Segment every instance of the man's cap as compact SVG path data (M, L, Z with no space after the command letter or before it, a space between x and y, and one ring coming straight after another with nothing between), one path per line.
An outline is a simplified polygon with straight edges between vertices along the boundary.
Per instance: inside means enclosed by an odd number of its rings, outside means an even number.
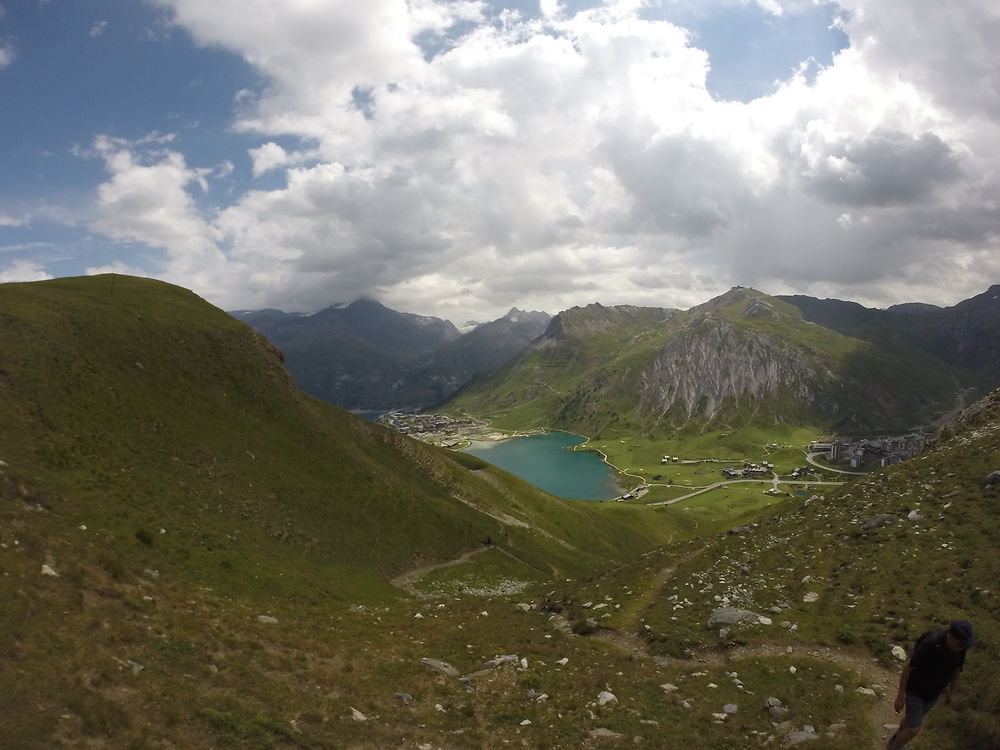
M976 645L976 640L973 635L973 631L971 623L965 620L957 620L952 622L949 628L949 632L966 648Z

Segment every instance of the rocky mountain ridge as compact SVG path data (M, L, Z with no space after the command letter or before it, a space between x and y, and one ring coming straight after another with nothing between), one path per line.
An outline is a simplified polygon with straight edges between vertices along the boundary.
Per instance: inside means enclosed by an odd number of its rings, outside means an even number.
M884 431L905 430L947 410L956 401L956 381L975 382L974 374L908 342L852 336L806 319L793 303L738 286L719 297L687 310L591 305L566 311L554 317L545 334L501 371L478 383L458 397L452 407L480 416L508 414L510 423L520 425L518 414L526 415L523 426L549 426L593 434L627 425L648 434L686 426L741 424L754 419L789 421L829 428Z
M399 408L418 410L441 402L476 375L500 367L543 331L549 320L547 313L521 311L515 308L496 321L477 325L464 335L451 322L433 317L397 312L372 300L360 299L346 306L331 306L310 316L274 310L240 311L230 313L264 335L284 352L286 365L302 390L328 402L352 410L375 411Z

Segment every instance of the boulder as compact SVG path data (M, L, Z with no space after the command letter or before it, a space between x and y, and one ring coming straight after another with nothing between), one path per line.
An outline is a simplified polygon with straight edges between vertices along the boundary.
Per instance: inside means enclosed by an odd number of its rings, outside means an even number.
M623 738L625 736L605 728L597 728L590 730L589 735L595 739L602 739L615 740Z
M751 611L727 606L719 608L712 612L707 625L708 629L715 630L742 623L758 624L762 622L762 616L756 613Z
M895 524L898 520L896 516L891 514L881 514L869 519L862 524L861 529L863 531L870 531L879 528Z
M789 733L785 738L784 743L785 746L791 746L800 744L804 742L815 740L819 738L815 731L798 731Z
M500 655L490 660L484 662L485 666L490 667L495 667L505 663L515 663L519 662L519 657L515 654L508 654L504 655Z
M442 673L450 677L459 677L459 671L449 663L445 661L437 659L424 657L420 660L422 664L434 670Z

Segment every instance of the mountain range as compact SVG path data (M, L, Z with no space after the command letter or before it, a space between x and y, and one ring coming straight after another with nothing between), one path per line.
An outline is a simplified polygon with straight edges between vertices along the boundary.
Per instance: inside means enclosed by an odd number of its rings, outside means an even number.
M550 427L593 435L608 432L632 432L650 436L728 428L747 423L795 423L841 433L903 431L927 424L959 403L965 389L987 389L1000 380L997 357L1000 310L998 287L950 309L905 306L885 311L869 310L856 304L802 297L772 297L752 289L739 287L689 310L592 305L558 313L544 333L502 369L464 389L444 409L494 419L498 427Z
M372 300L361 299L343 307L332 306L308 316L275 310L237 311L230 314L262 333L284 353L286 366L301 389L332 404L356 411L417 410L441 403L477 375L498 369L544 331L551 317L547 313L512 310L495 321L479 324L463 335L451 322L433 317L396 312Z

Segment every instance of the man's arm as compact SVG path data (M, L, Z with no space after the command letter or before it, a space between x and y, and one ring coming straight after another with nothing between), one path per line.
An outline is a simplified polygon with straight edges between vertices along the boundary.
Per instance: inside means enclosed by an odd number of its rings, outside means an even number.
M944 701L946 706L951 704L951 698L962 670L960 667L955 669L954 673L949 683L946 695Z
M905 700L906 688L912 669L911 664L908 662L904 664L901 674L897 696L894 703L894 710L898 713L902 711L905 705Z

